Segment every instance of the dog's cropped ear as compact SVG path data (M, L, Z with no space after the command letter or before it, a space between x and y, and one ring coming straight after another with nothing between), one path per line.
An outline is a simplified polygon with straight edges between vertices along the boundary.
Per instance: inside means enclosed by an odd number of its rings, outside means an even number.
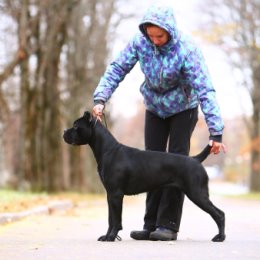
M92 118L92 116L90 112L88 111L84 112L84 113L83 117L88 121L90 122Z

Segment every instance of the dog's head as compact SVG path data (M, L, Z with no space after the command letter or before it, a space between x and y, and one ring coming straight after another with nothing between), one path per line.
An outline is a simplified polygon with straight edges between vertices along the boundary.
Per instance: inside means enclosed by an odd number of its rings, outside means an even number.
M83 116L78 119L73 123L73 127L68 129L64 131L63 138L66 143L73 145L85 145L89 143L92 134L94 121L93 118L89 112L85 112Z

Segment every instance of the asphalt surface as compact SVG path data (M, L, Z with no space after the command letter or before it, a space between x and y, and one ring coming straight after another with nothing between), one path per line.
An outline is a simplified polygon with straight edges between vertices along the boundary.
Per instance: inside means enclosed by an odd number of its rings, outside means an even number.
M226 212L226 228L227 240L222 243L216 243L209 241L217 232L216 226L210 216L201 210L186 198L185 202L180 234L177 241L166 242L150 241L136 241L131 239L129 235L132 230L141 229L144 210L144 194L133 197L126 197L123 214L123 231L118 232L123 241L109 242L98 242L96 238L106 233L107 225L107 215L106 200L89 205L87 201L79 207L62 211L57 211L53 214L45 214L31 215L18 221L0 226L0 259L7 260L46 260L50 259L61 260L75 260L79 259L98 260L122 259L126 260L159 259L186 259L199 260L208 259L235 260L260 259L260 201L248 201L226 198L218 195L212 196L213 203Z

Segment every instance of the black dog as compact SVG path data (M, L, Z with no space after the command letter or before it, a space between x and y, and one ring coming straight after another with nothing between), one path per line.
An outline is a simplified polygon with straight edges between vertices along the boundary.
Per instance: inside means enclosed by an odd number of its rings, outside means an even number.
M208 145L199 155L192 157L162 152L148 151L144 151L126 146L119 143L101 123L88 112L85 112L84 116L75 121L72 128L65 130L63 138L68 144L77 145L84 145L89 144L93 152L97 162L99 175L107 193L107 198L109 210L109 225L107 233L98 239L100 241L114 241L117 237L118 232L122 229L122 205L124 195L133 195L157 189L163 186L170 185L176 186L182 190L190 200L210 215L215 221L218 227L219 233L211 240L215 242L222 242L225 238L225 216L223 212L212 204L209 199L208 184L208 177L204 168L200 163L209 155L211 147Z

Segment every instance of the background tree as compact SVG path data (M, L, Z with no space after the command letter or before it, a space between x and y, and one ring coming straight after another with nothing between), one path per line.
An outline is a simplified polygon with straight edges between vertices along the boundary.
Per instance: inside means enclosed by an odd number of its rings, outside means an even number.
M252 144L260 143L260 52L259 48L260 40L260 2L257 0L208 0L203 2L203 6L200 7L204 16L201 34L207 40L220 46L227 55L229 61L236 73L236 78L238 87L242 87L247 90L251 98L253 110L252 116L249 120L245 116L244 121L248 129ZM260 191L260 152L259 145L251 145L251 164L250 185L251 191Z
M106 65L109 47L107 36L115 30L115 26L122 17L119 13L113 21L119 0L110 0L106 1L96 0L59 0L55 1L25 0L3 0L0 6L2 14L10 20L9 25L18 33L8 35L11 39L17 36L14 47L10 51L13 58L4 66L0 75L0 98L1 110L9 111L9 116L16 115L19 129L19 141L14 148L16 151L17 165L14 169L18 175L21 183L25 183L34 190L40 190L55 191L70 188L71 184L75 189L85 184L85 178L84 173L87 165L91 173L95 172L89 163L82 159L81 148L64 148L62 133L65 125L70 126L75 118L80 115L80 110L85 110L87 105L91 103L93 90ZM16 78L14 90L15 98L8 99L5 85L10 78ZM2 113L3 117L6 113Z

